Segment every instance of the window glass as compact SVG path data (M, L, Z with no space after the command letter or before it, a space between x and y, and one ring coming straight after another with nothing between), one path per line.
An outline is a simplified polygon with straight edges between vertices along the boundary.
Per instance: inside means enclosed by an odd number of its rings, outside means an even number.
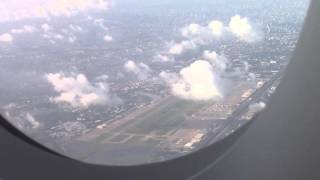
M98 164L119 165L132 165L163 161L182 156L207 146L229 135L251 119L258 112L265 108L270 97L276 88L295 48L308 6L308 0L144 0L0 0L0 112L10 123L29 136L52 150L82 161Z

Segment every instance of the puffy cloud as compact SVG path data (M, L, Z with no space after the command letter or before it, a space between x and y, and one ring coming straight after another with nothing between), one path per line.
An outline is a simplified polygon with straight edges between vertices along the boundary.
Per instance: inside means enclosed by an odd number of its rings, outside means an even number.
M83 28L77 25L70 24L69 27L70 28L65 28L61 29L61 33L63 34L56 34L49 30L52 28L49 26L45 26L44 29L48 29L47 31L45 30L47 32L45 37L54 41L55 40L61 40L65 39L70 43L72 44L73 43L78 39L75 34L76 33L83 32Z
M53 73L55 74L50 73L45 76L48 82L53 86L55 91L59 93L59 95L55 97L50 98L51 101L57 103L66 103L74 107L82 108L86 108L92 105L100 105L111 104L119 100L115 97L112 97L110 94L109 88L107 84L103 82L98 82L94 85L89 82L87 78L84 74L80 74L69 76L67 76L62 73Z
M195 49L197 48L197 45L192 41L186 40L184 41L183 41L179 43L171 43L171 45L169 49L169 53L173 55L179 55L185 52L186 50Z
M174 58L166 55L159 54L154 57L154 61L159 62L174 62L175 61Z
M232 17L229 24L229 27L232 33L233 33L240 38L245 38L246 35L249 34L252 29L251 25L249 23L247 18L241 18L241 16L237 15L236 15Z
M95 79L105 81L109 79L109 76L105 74L100 76L99 76Z
M224 26L222 22L220 21L215 20L211 21L208 25L209 30L210 29L212 34L217 37L220 37L222 35L224 28Z
M169 51L170 54L178 55L181 54L184 50L184 49L182 45L178 43L173 44L170 48Z
M181 34L184 38L188 39L180 42L179 43L175 42L170 42L169 45L169 49L168 53L174 55L180 55L189 50L193 50L198 48L199 45L203 45L208 43L212 41L214 38L214 36L212 32L209 27L199 25L199 24L192 23L192 24L186 26L182 28L181 29Z
M46 24L42 24L41 27L45 32L47 32L51 30L52 29L49 25L45 23Z
M3 33L5 34L1 34L0 37L0 42L9 43L13 41L13 39L12 35L8 33Z
M65 39L64 38L64 36L60 34L54 34L53 38L59 40Z
M140 80L144 80L148 78L151 72L151 70L149 66L143 63L138 63L138 64L133 61L129 60L130 61L127 61L124 65L125 70L129 73L133 73L133 74L137 75L138 79Z
M18 106L18 105L14 103L11 103L7 105L0 107L2 108L4 117L5 117L11 121L16 127L24 131L32 131L36 130L41 127L42 123L39 122L32 114L33 113L21 111L17 112L16 109Z
M207 43L217 38L221 37L224 29L225 28L222 22L214 20L210 22L209 22L207 26L203 26L198 24L193 23L182 28L181 31L182 36L188 38L188 39L196 42L202 44Z
M37 28L33 26L29 25L24 25L22 28L18 29L13 29L12 28L11 33L16 34L28 33L32 33L37 31Z
M40 122L37 121L32 114L28 113L26 113L26 117L25 117L29 124L31 125L32 129L36 129L40 127Z
M136 73L140 70L139 69L135 62L130 60L128 61L124 64L124 67L127 72L134 72Z
M214 51L205 50L203 53L203 58L204 58L208 60L213 61L217 59L218 58L218 54Z
M193 23L181 29L181 32L184 37L192 37L200 35L202 30L203 30L203 27L198 24Z
M188 39L188 41L193 42L194 45L199 45L206 44L217 38L218 38L216 29L213 31L209 26L202 26L198 24L192 23L194 24L191 24L182 28L181 31L182 36Z
M4 0L0 2L0 21L4 21L21 20L29 18L48 18L52 16L71 16L83 11L92 10L105 10L109 8L110 4L108 1L104 0L24 0L23 3L19 0Z
M104 41L109 42L113 41L113 37L109 35L106 35L103 37Z
M83 28L77 25L70 24L69 27L72 31L79 32L83 32Z
M219 54L214 51L205 50L202 55L203 60L197 60L188 66L180 70L179 73L175 73L161 72L159 76L168 84L171 90L172 94L179 97L184 99L199 100L212 100L223 98L227 92L229 88L231 80L227 74L231 73L226 71L230 64L225 56Z
M189 50L195 49L202 45L206 45L217 39L225 37L229 35L234 35L240 40L248 42L254 42L262 39L262 34L254 28L246 17L242 18L240 15L236 15L231 18L228 26L224 26L223 22L215 20L209 21L208 25L204 26L194 23L181 28L181 35L188 40L181 41L180 43L172 43L169 49L169 53L175 55L179 55Z
M188 50L192 50L197 48L200 46L207 45L215 40L228 36L233 35L237 37L240 40L248 42L253 42L261 40L262 34L256 30L249 22L248 18L239 16L240 15L236 15L231 18L228 26L224 26L223 22L216 20L211 20L208 24L204 26L194 23L188 25L182 28L181 29L181 35L186 39L178 43L171 42L169 48L168 53L174 55L178 55L182 54Z
M220 55L218 54L214 51L205 50L203 53L203 57L204 59L209 61L213 67L215 71L215 72L219 73L219 74L224 72L226 69L228 64L228 60L227 59L224 55Z
M98 26L99 27L104 30L108 30L108 27L105 26L104 21L102 18L98 18L100 19L96 19L93 21L94 25Z
M50 44L55 44L59 41L63 41L65 40L69 42L70 43L74 43L77 39L77 37L70 33L65 33L65 35L58 33L49 32L42 35L42 37L48 40L48 42L52 43Z
M222 98L222 93L221 93L216 80L216 76L214 70L212 66L208 61L202 60L197 60L190 65L180 70L179 74L163 72L160 73L160 77L162 78L167 82L171 89L171 91L174 95L184 99L195 100L210 100L215 99Z
M74 43L77 39L78 38L72 35L68 37L68 42L70 43Z
M240 15L236 15L232 17L229 23L229 30L236 36L241 40L243 40L249 42L253 42L261 39L261 35L255 30L249 22L248 18L244 17L241 17Z

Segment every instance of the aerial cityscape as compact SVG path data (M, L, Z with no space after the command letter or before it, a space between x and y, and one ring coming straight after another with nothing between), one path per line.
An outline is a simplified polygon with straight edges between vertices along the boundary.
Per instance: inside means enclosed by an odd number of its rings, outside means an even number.
M31 0L29 4L17 5L16 0L0 3L0 114L16 127L30 137L47 147L66 156L89 163L115 165L131 165L158 162L180 157L212 144L226 137L248 122L268 105L269 100L279 83L297 43L309 2L308 0L275 0L265 1L239 0L178 0L174 1L166 0L76 0L72 3L62 0L53 1Z

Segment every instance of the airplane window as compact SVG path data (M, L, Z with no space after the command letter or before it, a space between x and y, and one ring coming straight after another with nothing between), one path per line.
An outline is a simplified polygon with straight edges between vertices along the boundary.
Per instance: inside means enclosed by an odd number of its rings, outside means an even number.
M310 0L174 0L24 0L6 0L0 2L0 111L2 116L24 133L40 143L53 150L78 160L96 164L119 165L132 165L163 161L182 156L212 144L234 132L253 117L256 113L265 108L270 97L275 90L288 63L297 42L308 6Z

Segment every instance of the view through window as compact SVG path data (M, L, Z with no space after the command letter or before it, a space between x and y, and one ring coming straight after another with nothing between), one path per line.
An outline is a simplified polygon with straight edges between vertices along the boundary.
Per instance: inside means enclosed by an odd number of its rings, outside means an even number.
M11 123L27 135L53 150L76 159L90 163L114 165L131 165L163 161L182 156L211 144L231 134L248 121L259 111L265 108L271 95L275 90L295 48L308 6L309 0L103 0L1 0L0 8L0 113Z

